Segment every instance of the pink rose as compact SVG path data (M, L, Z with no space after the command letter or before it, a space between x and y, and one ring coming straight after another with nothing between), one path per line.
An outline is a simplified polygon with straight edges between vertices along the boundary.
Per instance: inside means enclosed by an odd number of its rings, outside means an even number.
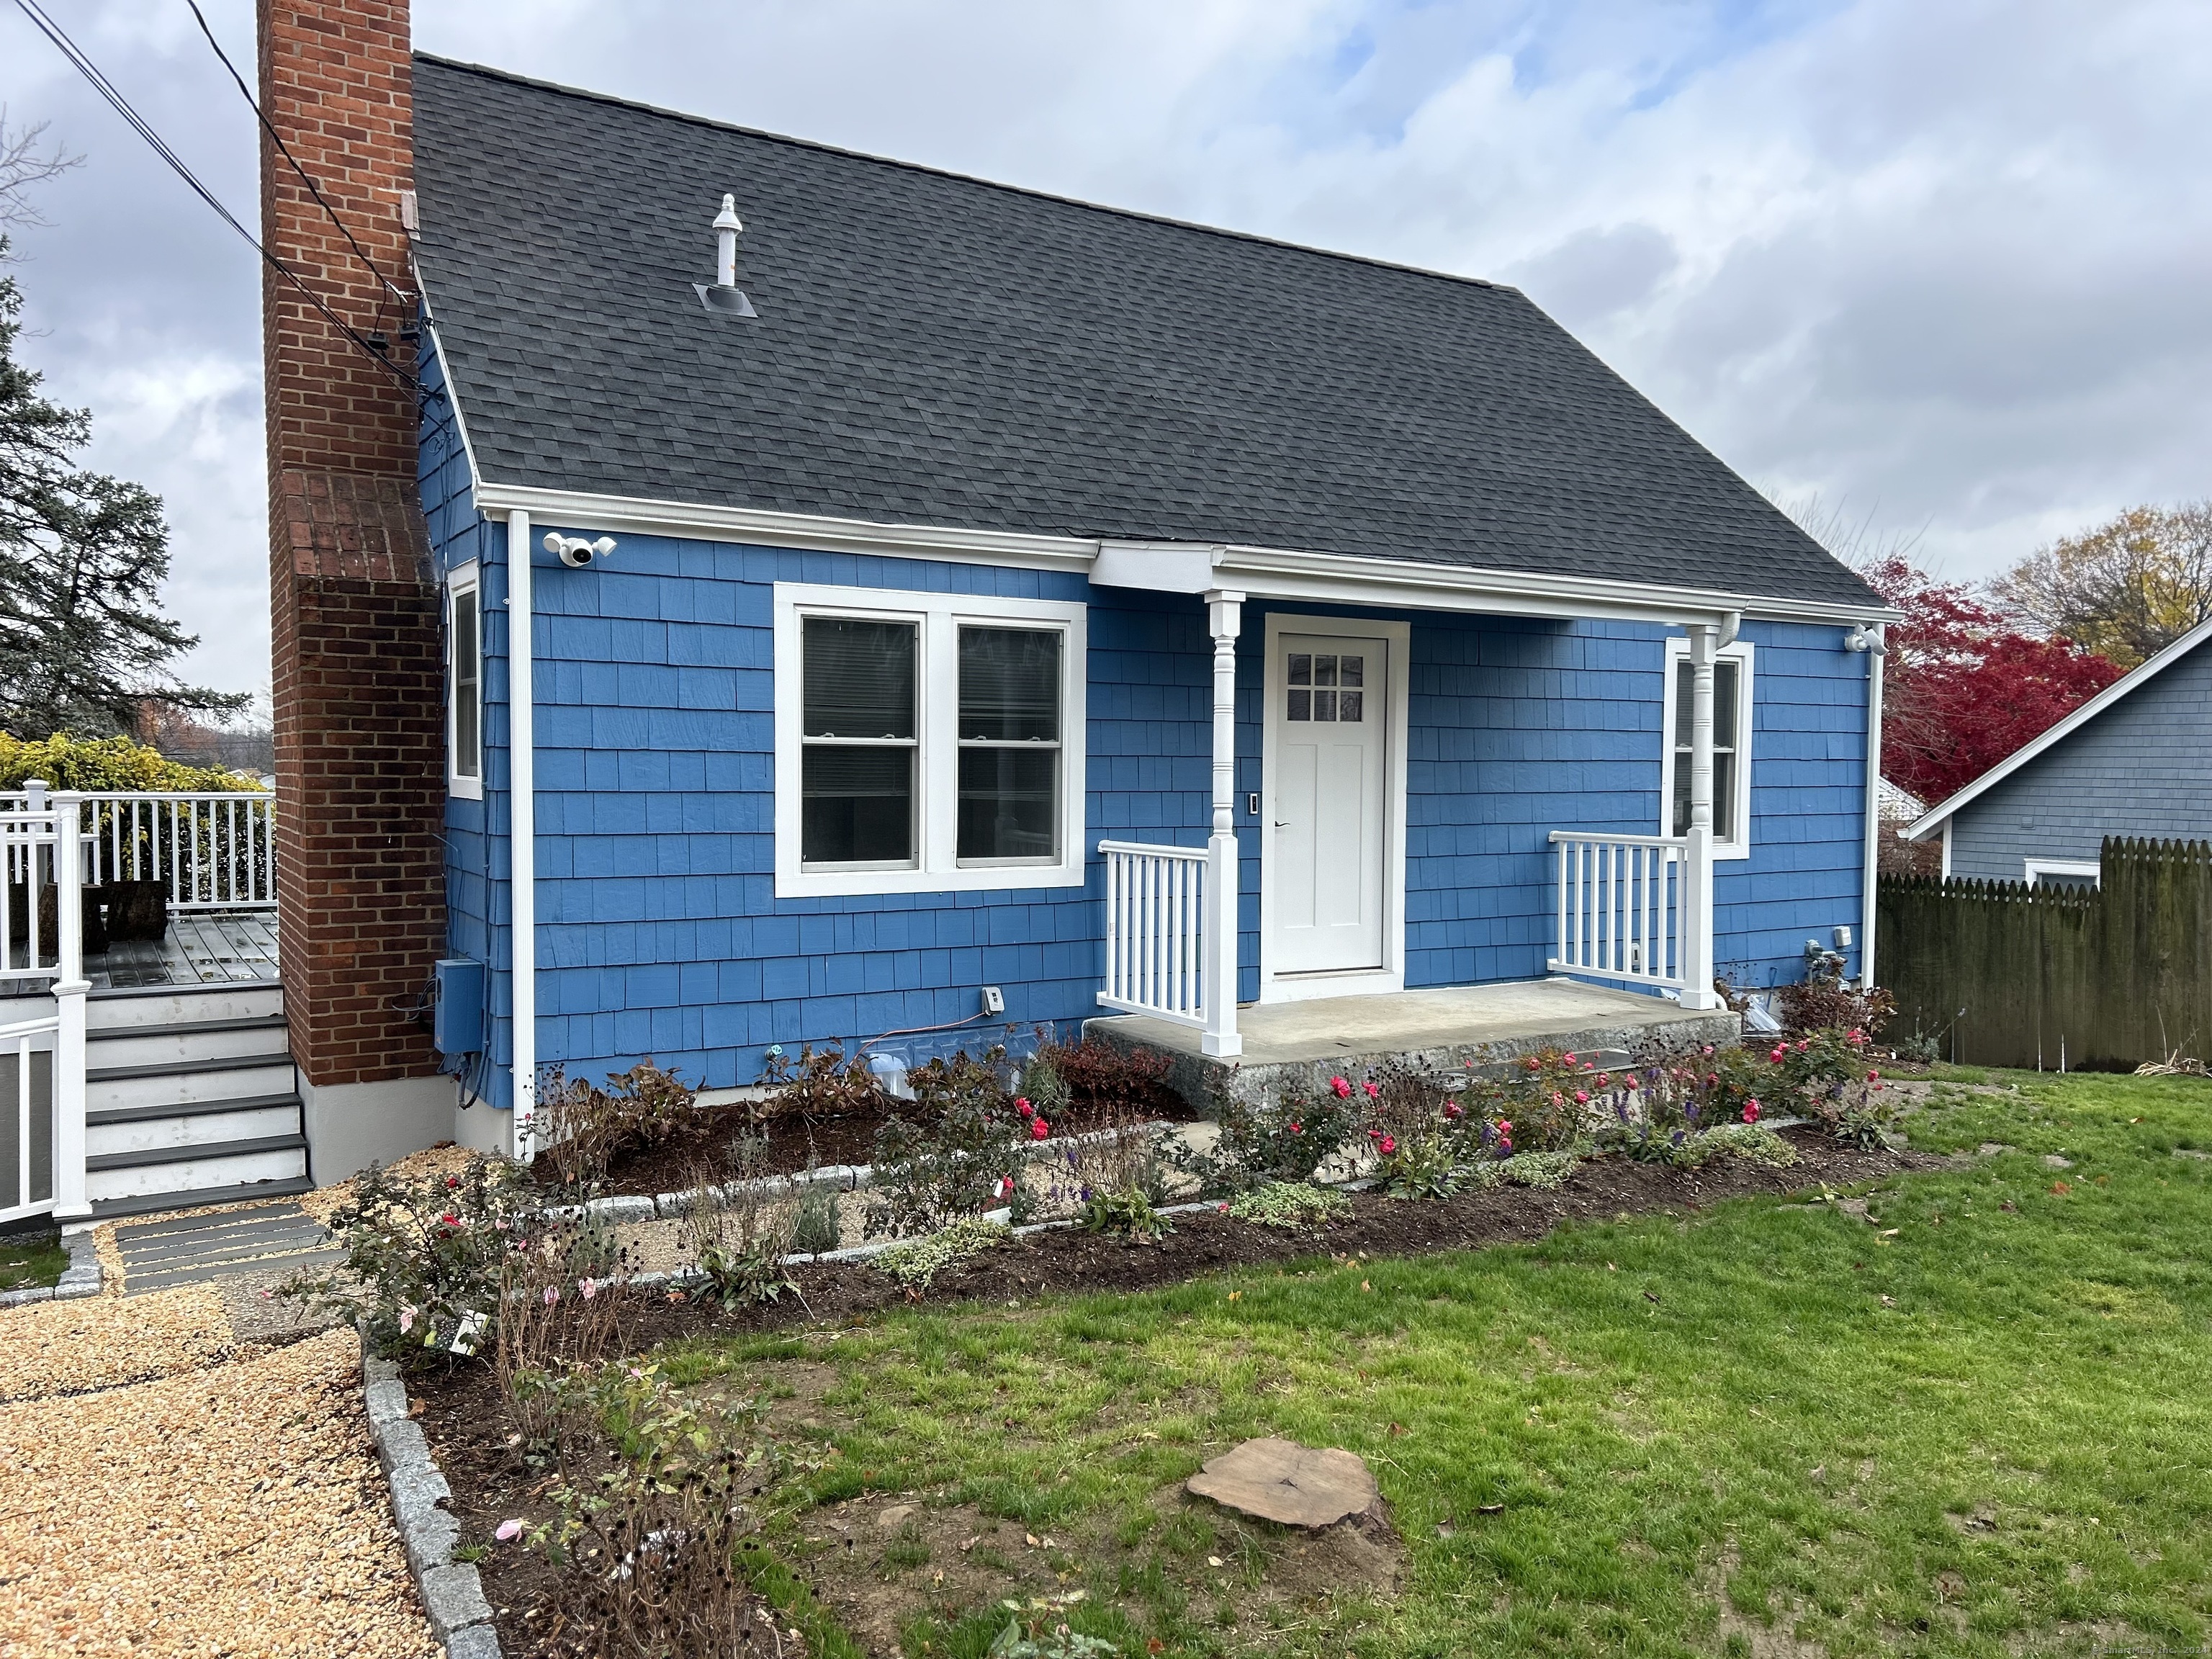
M543 1293L543 1300L545 1306L551 1307L557 1304L561 1294L557 1286L547 1285Z
M1364 1083L1363 1086L1367 1096L1372 1100L1379 1097L1379 1085L1371 1080Z
M1510 1137L1513 1130L1513 1125L1510 1121L1502 1119L1498 1121L1497 1127L1499 1133L1503 1136Z
M1035 1116L1034 1108L1026 1098L1018 1098L1014 1103L1018 1115L1026 1119Z
M1761 1110L1759 1104L1756 1099L1747 1100L1742 1109L1742 1120L1747 1123L1756 1123L1759 1118Z
M1870 1082L1879 1081L1881 1075L1878 1070L1869 1070L1867 1079Z
M1387 1157L1394 1154L1396 1148L1396 1143L1393 1136L1384 1134L1379 1143L1379 1150L1383 1156Z
M1294 1134L1302 1133L1302 1125L1295 1121L1288 1125L1289 1132Z
M1352 1087L1346 1079L1340 1076L1331 1079L1330 1087L1339 1098L1348 1098L1352 1092Z
M1574 1098L1578 1104L1587 1104L1589 1097L1587 1092L1581 1090L1575 1091Z
M1030 1136L1033 1140L1041 1140L1048 1137L1049 1131L1048 1122L1041 1116L1032 1117L1030 1124Z
M505 1542L512 1541L520 1535L524 1529L525 1523L520 1518L510 1518L502 1522L495 1530L495 1536L499 1541Z

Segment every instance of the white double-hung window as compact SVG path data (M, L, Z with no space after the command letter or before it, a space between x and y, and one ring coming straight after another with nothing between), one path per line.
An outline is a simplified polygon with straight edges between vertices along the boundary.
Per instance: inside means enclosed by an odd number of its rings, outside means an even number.
M1081 605L780 583L775 588L775 789L776 892L785 896L1067 885L1082 881L1084 608Z
M1716 858L1739 858L1749 856L1750 786L1753 647L1741 641L1717 653L1714 671L1713 760L1713 847ZM1688 658L1686 639L1668 641L1662 721L1666 739L1662 753L1662 835L1682 837L1689 829L1693 667Z
M482 623L477 565L473 561L458 568L447 580L447 772L449 793L463 799L481 799L483 771Z

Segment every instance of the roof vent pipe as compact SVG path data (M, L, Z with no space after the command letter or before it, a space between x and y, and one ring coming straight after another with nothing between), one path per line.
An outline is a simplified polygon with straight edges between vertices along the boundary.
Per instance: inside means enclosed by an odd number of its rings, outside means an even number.
M737 238L744 227L735 210L733 194L726 194L722 199L720 212L713 223L717 234L717 286L726 289L736 287L736 258Z

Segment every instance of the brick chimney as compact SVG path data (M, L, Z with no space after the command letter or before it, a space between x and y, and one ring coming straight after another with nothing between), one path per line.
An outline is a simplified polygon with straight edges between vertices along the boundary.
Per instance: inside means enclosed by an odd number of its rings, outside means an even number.
M270 508L281 969L294 1056L303 1075L314 1177L325 1182L451 1133L451 1085L434 1085L434 1058L416 1009L445 936L441 824L444 796L441 614L417 493L414 351L399 336L414 311L401 195L413 188L410 23L407 0L258 0L258 39L261 107L343 225L403 298L380 282L264 134L260 166L264 246L357 333L388 338L390 368L348 340L279 274L264 270L263 301Z

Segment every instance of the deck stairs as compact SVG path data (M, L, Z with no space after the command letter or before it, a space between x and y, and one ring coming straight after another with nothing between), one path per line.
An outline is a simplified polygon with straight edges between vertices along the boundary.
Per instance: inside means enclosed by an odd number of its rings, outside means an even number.
M260 981L95 990L87 1000L87 1192L96 1219L202 1206L292 1195L310 1189L307 1139L279 982Z

